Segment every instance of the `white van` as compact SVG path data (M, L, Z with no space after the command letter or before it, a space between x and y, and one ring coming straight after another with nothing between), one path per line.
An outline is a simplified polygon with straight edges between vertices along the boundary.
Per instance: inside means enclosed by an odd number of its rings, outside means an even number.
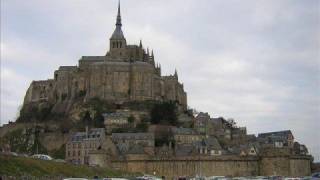
M35 158L43 160L52 160L53 158L48 155L40 154L36 154L31 156L33 157L31 158Z

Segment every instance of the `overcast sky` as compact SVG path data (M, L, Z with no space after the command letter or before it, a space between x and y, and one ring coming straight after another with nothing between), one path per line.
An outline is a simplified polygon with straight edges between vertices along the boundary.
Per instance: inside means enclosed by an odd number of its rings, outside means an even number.
M154 50L155 60L162 65L163 74L172 74L177 67L180 82L183 82L188 95L189 106L200 111L209 112L212 117L222 116L228 118L234 118L240 126L246 126L249 133L255 133L291 129L296 139L307 145L317 160L320 160L320 55L320 1L314 0L303 1L299 0L200 0L166 0L162 1L140 0L134 1L122 0L121 7L123 30L128 44L137 44L141 38L144 46ZM27 0L1 0L1 124L14 121L26 91L31 81L53 78L53 73L60 65L76 65L79 58L85 55L104 55L109 47L109 38L114 30L117 7L117 0Z

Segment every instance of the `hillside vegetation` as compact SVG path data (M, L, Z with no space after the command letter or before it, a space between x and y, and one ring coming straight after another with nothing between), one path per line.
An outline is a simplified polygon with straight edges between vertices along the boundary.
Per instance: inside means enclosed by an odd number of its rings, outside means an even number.
M16 157L10 156L0 155L0 174L3 175L19 177L20 176L26 176L39 177L48 176L52 177L56 176L71 177L92 177L96 175L100 177L113 177L125 176L129 175L119 171L116 171L104 168L93 167L73 165L70 164L51 161L40 160L36 159L21 157Z

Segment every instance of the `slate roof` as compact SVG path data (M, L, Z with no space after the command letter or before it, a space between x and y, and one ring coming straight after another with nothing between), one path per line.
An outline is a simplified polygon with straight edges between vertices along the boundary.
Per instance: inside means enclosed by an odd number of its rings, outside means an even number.
M99 138L103 136L105 132L104 128L92 128L94 129L90 129L88 133L88 137L86 133L87 132L78 132L74 133L71 137L71 141L74 142L78 142L83 141L88 139L92 139Z
M103 128L92 128L94 129L90 129L88 134L88 138L100 138L103 134L104 136L105 130L104 128Z
M121 28L122 25L121 20L120 5L120 4L119 2L118 11L116 23L116 28L112 35L110 39L117 39L122 40L120 39L125 39Z
M242 151L246 153L247 154L249 154L249 150L250 152L251 148L254 148L255 152L258 153L259 153L260 145L257 143L250 143L248 144L244 144L237 146L235 146L228 148L228 151L233 154L240 154Z
M143 140L154 139L154 134L152 133L112 133L112 138L113 140L126 139L136 139Z
M125 39L122 31L121 26L116 26L116 28L112 35L110 39L119 39L120 40Z
M83 141L86 137L86 133L84 132L76 132L76 133L72 135L71 140L73 142L78 142Z
M220 144L216 138L214 137L210 137L205 139L204 138L204 142L206 146L212 149L219 150L223 149L222 148Z
M207 113L201 112L195 117L198 118L202 117L205 118L210 118L210 115Z
M292 132L289 130L286 130L282 131L278 131L274 132L262 133L258 134L258 137L261 138L272 137L273 135L273 137L277 136L280 137L284 137L288 138L289 135L292 135Z
M206 147L210 149L218 150L222 150L222 148L220 144L216 138L214 137L209 137L203 140L194 142L193 145L198 148L202 147Z
M189 135L197 134L195 130L190 128L181 128L183 127L178 128L174 127L172 130L174 134L178 134Z
M126 153L127 154L144 154L145 153L144 150L143 146L136 144L132 146Z

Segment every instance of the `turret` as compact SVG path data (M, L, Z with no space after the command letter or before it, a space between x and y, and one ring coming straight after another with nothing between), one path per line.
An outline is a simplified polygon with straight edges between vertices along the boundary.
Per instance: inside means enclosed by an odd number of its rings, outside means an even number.
M153 50L151 51L150 62L151 64L155 65L154 56Z
M174 76L178 81L178 74L176 68L175 71Z

